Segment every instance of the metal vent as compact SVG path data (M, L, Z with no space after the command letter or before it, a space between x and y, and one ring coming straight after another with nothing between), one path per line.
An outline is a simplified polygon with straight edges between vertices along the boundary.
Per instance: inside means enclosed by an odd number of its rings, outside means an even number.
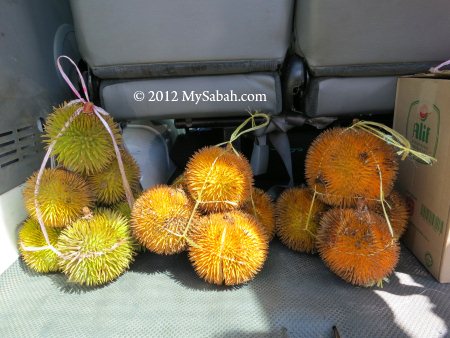
M40 150L37 146L39 142L38 137L36 134L36 130L31 126L24 126L24 127L0 133L0 168L4 168L28 157L36 155Z
M0 173L1 177L0 184L0 194L22 183L37 168L42 157L42 152L43 148L40 138L40 133L36 126L28 124L12 130L8 130L0 131Z

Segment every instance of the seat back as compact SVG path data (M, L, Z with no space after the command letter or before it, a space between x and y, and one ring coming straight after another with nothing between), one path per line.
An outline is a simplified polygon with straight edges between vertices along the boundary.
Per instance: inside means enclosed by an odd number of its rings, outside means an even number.
M244 1L238 0L157 0L151 1L141 0L121 1L99 0L71 0L71 4L81 53L96 75L102 78L140 78L162 76L205 75L275 70L283 61L290 41L293 12L293 0L248 0Z
M295 51L305 59L312 77L304 102L304 109L309 116L337 116L345 114L393 112L397 76L426 71L430 67L450 57L450 44L446 43L450 29L450 2L446 0L431 0L426 2L419 0L390 0L370 1L348 0L298 0L296 5L295 24Z

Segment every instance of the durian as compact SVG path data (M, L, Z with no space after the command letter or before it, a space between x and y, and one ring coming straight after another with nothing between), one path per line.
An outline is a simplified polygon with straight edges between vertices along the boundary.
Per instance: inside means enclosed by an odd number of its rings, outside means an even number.
M346 281L352 284L362 286L371 286L377 283L381 283L383 279L392 273L398 261L399 253L399 243L391 237L388 227L384 218L375 212L350 209L333 209L325 213L321 221L321 227L318 233L318 250L325 263L333 272Z
M149 250L156 253L169 255L184 251L187 247L187 240L194 225L197 215L193 211L193 205L183 190L161 185L152 188L146 191L138 198L133 207L131 219L133 233L138 242L144 246ZM192 214L191 224L189 223Z
M251 168L246 158L242 155L238 155L229 149L217 147L205 147L196 153L189 161L185 173L185 180L187 189L194 200L200 202L199 206L202 211L209 212L219 212L232 210L242 205L250 196L253 180Z
M19 232L18 239L18 245L20 254L28 267L40 273L54 272L58 270L58 257L56 253L50 249L46 249L37 251L28 251L24 249L22 245L29 247L46 247L47 245L40 227L38 221L32 218L28 218L23 224ZM59 235L59 230L54 228L46 228L49 240L51 245L55 246Z
M111 138L109 134L102 123L95 114L81 112L73 121L70 125L57 140L52 152L52 155L56 157L57 161L70 170L83 174L91 174L103 170L115 158L115 154ZM44 141L48 144L55 140L63 127L75 111L82 106L80 104L64 105L54 109L53 113L49 115L45 127ZM110 116L103 116L113 133L117 143L121 145L121 137L119 133L119 129L117 125Z
M63 228L68 225L83 215L83 208L91 206L93 201L86 182L83 178L76 174L62 169L45 169L41 179L38 197L39 206L42 214L43 221L46 226ZM36 211L34 201L34 191L38 173L36 172L27 180L23 191L25 206L29 214L36 219Z
M406 230L409 217L409 212L408 207L406 201L397 191L393 191L386 199L387 205L384 206L386 210L394 233L394 237L398 239L403 235ZM380 203L378 203L374 209L377 213L385 217Z
M367 132L359 129L334 128L324 132L313 142L308 151L305 164L307 182L310 188L319 192L318 197L328 204L336 206L355 206L360 198L371 203L380 199L380 190L381 182L384 195L389 195L392 190L398 167L397 159L393 147L386 142Z
M264 229L268 236L269 242L274 237L275 231L275 208L272 201L270 196L262 190L257 188L253 188L251 198L243 205L242 210L243 211L255 217L255 218Z
M107 211L113 211L117 212L124 217L125 217L128 222L129 227L130 231L130 234L132 234L131 227L131 210L127 201L123 201L111 206L103 206L99 205L94 209L94 213L102 212ZM145 252L146 248L137 242L135 238L133 236L132 239L132 246L134 251L137 252Z
M316 198L313 203L313 196L310 190L306 188L291 188L284 191L277 200L276 207L276 231L281 242L289 248L296 251L310 253L315 251L316 243L316 237L319 226L320 218L326 207L321 201Z
M189 257L198 275L205 280L210 283L216 284L235 285L244 283L254 278L257 273L261 270L266 259L268 250L268 239L266 233L256 222L254 218L240 211L234 211L226 213L211 214L202 218L198 225L193 232L191 237L194 244L189 247Z
M61 252L60 268L67 276L70 281L84 285L91 286L101 285L109 282L115 279L125 271L129 266L132 260L133 254L132 242L129 231L128 221L119 213L107 210L103 210L92 215L91 217L79 219L61 232L57 245L57 249Z
M114 204L124 199L125 197L125 192L117 158L115 157L113 161L104 169L101 171L88 176L87 180L92 191L98 202L105 204ZM140 171L136 162L130 154L126 151L122 149L121 154L127 180L133 192L137 192L139 185Z

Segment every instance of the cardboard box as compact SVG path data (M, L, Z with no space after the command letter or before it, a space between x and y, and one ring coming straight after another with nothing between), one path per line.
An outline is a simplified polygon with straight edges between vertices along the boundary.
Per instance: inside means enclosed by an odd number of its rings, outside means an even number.
M449 232L450 192L450 79L434 77L430 75L415 75L417 76L399 78L397 85L397 93L394 118L394 129L400 132L410 141L413 148L436 158L437 162L431 166L423 163L419 160L409 158L400 162L399 187L408 198L412 211L410 222L404 238L405 243L438 281L445 283L450 282L450 236Z

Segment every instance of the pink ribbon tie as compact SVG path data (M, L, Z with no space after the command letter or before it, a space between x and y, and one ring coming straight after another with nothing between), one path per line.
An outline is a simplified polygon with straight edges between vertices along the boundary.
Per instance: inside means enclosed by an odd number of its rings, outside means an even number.
M440 73L442 72L441 68L446 67L444 66L450 65L450 60L448 60L444 62L435 67L432 67L428 70L432 73Z

